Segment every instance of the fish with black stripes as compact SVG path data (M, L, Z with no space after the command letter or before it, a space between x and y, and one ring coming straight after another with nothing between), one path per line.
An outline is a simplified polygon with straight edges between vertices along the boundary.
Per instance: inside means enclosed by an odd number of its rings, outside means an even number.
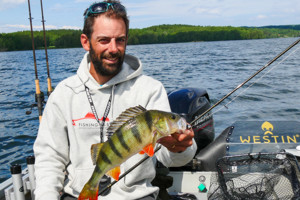
M120 172L120 165L132 156L138 153L145 153L152 157L154 154L154 148L157 140L168 135L186 130L189 126L184 118L177 114L169 112L165 112L157 110L147 110L141 106L137 106L128 109L121 114L116 120L111 123L107 131L109 133L113 133L111 137L106 142L92 145L91 150L93 163L96 165L93 174L82 190L78 198L80 200L95 200L98 198L99 184L101 177L105 175L105 174L117 180L119 179Z

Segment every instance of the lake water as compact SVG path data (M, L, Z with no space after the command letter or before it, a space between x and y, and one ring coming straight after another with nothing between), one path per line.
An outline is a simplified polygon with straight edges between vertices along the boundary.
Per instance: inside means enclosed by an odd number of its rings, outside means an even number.
M244 81L279 53L296 40L296 38L287 38L283 39L250 40L238 41L202 42L127 46L127 53L137 56L142 60L145 74L152 76L164 84L168 92L178 88L191 87L203 88L207 90L213 103L216 102ZM32 51L22 51L20 52L0 52L0 155L0 182L11 176L9 170L11 164L21 164L25 169L25 157L33 154L32 147L36 136L39 123L37 109L34 108L31 115L24 114L35 101L35 86L34 81L35 77ZM214 115L216 135L238 120L299 120L300 116L300 45L298 45L264 71L270 71L262 77L262 74L236 92L231 98L213 110ZM63 79L75 73L85 52L82 48L70 49L48 50L50 73L54 87ZM41 89L46 95L47 87L47 75L44 49L36 51L38 71ZM224 105L230 102L230 100L235 100L225 108ZM236 98L234 97L242 91L244 92ZM245 90L252 83L251 87Z

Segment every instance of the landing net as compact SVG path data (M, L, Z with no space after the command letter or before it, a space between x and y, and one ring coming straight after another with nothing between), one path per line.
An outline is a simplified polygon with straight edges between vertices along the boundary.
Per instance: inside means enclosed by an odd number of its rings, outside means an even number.
M300 186L299 181L300 175L299 166L297 160L293 155L285 153L258 153L256 154L251 154L235 156L229 156L219 159L216 164L218 172L216 176L212 177L211 184L208 195L208 199L229 200L278 200L300 199Z

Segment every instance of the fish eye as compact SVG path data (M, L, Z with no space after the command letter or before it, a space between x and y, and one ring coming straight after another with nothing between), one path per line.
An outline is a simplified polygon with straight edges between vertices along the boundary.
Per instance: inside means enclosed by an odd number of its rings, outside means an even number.
M173 113L171 116L171 120L172 118L173 120L177 118L176 117Z

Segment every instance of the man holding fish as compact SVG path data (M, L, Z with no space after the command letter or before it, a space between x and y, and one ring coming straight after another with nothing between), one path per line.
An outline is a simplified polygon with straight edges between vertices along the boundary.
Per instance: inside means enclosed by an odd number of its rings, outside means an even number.
M167 167L173 167L185 165L193 158L197 148L193 139L194 134L185 120L175 113L171 113L167 95L163 86L160 82L142 74L142 65L139 59L125 53L128 38L129 22L125 8L119 1L110 0L93 4L84 12L84 26L81 41L83 48L87 51L78 69L77 74L60 82L49 98L45 108L34 148L36 159L35 169L36 175L36 199L98 199L99 184L109 180L108 176L118 180L120 174L125 172L145 157L145 153L152 157L133 170L115 184L110 191L100 195L99 199L141 199L145 200L156 199L158 194L158 188L151 185L151 182L155 176L155 165L158 160ZM162 147L154 156L154 151L158 146ZM64 194L62 198L60 194L62 190Z

